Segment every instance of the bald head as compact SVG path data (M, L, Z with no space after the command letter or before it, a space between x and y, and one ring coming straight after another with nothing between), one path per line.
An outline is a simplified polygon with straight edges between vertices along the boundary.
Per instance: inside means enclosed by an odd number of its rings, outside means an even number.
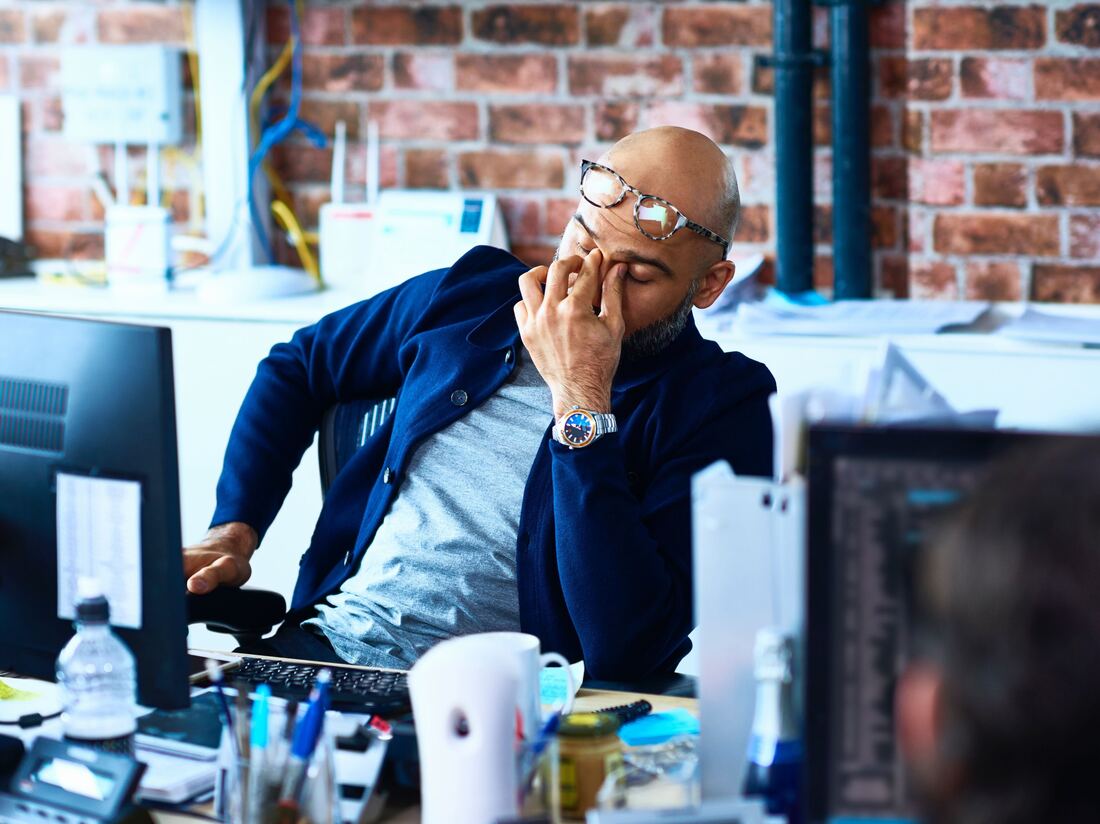
M712 140L699 132L675 126L661 126L632 134L620 140L601 158L602 162L614 169L633 185L641 190L664 198L679 208L686 216L731 240L737 227L740 210L739 190L732 162Z

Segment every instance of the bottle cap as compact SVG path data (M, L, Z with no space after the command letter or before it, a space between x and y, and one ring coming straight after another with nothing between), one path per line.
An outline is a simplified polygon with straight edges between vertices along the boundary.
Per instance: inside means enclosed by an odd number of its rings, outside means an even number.
M593 738L614 735L620 727L620 723L617 717L610 713L574 713L562 718L558 730L558 735L563 737L580 738Z
M88 577L80 577L77 583L77 602L75 612L77 621L89 623L107 623L109 619L109 604L97 579Z

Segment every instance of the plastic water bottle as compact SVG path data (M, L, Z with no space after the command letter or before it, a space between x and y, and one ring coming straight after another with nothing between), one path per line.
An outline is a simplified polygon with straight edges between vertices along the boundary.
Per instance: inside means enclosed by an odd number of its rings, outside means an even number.
M756 682L756 699L743 792L745 796L763 798L769 814L785 816L789 824L799 824L803 820L801 802L801 775L803 760L803 748L793 691L794 640L792 635L771 628L758 631L754 652L754 671Z
M61 651L57 663L57 679L62 691L62 723L65 737L86 746L111 752L133 755L134 744L136 696L135 662L132 653L112 631L109 622L109 605L99 586L93 582L81 581L76 609L75 634Z

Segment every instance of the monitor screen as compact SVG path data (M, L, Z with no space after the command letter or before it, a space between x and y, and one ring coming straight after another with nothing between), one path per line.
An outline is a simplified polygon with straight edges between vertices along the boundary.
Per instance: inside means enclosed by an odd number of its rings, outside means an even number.
M809 459L809 517L807 579L806 696L807 808L809 822L892 822L916 819L916 809L895 739L894 688L912 654L912 598L918 557L937 526L966 495L980 484L992 460L1038 439L1075 437L1011 432L822 426L811 429Z
M72 606L80 576L97 578L111 601L112 625L137 658L139 702L167 709L187 706L186 616L182 565L175 414L170 330L163 328L0 311L0 627L0 670L52 680L59 650L73 634Z

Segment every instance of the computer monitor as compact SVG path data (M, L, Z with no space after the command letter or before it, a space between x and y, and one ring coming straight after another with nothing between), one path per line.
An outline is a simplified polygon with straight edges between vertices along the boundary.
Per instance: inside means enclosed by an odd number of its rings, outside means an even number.
M811 429L809 438L806 675L807 820L815 824L840 820L881 821L916 820L913 798L895 740L894 687L911 655L913 592L916 561L930 534L949 511L982 481L992 459L1041 440L1078 437L1015 432L819 426Z
M169 329L0 311L0 670L52 680L58 653L73 633L70 600L77 576L90 574L100 579L112 601L112 623L137 660L138 697L142 704L171 710L188 706L187 630L182 561L171 337Z

